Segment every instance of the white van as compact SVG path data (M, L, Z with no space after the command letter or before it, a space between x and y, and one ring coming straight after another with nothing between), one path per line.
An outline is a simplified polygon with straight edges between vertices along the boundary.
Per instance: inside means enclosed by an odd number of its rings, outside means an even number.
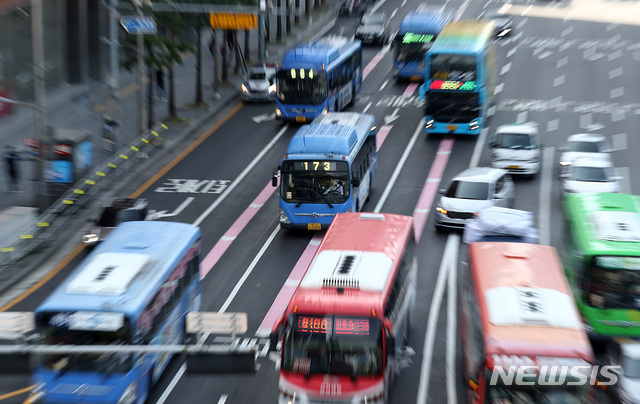
M542 147L538 131L538 125L533 122L527 122L525 123L509 124L498 127L488 146L492 149L491 162L491 167L506 169L510 174L534 176L539 172L540 168L541 151Z

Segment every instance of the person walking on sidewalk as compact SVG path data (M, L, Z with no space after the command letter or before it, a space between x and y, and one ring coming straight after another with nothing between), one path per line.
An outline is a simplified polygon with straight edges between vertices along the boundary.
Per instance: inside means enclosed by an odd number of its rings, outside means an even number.
M19 173L18 162L20 159L18 155L14 150L13 146L7 145L6 144L4 158L5 159L6 171L9 178L9 190L12 192L22 192L19 188L18 184L19 178Z

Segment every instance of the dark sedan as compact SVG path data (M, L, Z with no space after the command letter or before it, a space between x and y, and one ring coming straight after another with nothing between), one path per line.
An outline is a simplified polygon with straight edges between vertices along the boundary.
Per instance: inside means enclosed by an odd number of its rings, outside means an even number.
M368 14L363 17L355 32L355 39L361 40L363 44L386 44L390 38L390 34L387 17L384 13L377 13L373 14Z
M480 18L487 20L491 20L495 21L495 26L494 33L495 37L500 38L511 35L513 28L513 21L512 16L505 14L499 13L499 10L489 10Z

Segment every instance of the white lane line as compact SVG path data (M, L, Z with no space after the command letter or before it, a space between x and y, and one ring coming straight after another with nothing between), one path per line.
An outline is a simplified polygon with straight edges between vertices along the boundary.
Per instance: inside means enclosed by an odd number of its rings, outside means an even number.
M612 61L622 56L622 54L621 50L616 50L612 52L607 56L608 61Z
M443 256L439 270L433 297L431 302L424 345L423 354L417 399L416 404L425 404L427 401L427 394L429 389L430 375L435 334L440 307L444 293L445 283L447 279L450 266L449 261L456 260L458 255L459 235L455 233L450 233L445 246Z
M487 109L487 116L490 117L494 115L496 115L495 114L497 107L495 104Z
M572 44L571 40L560 45L558 49L560 51L558 52L563 52L567 49L572 45Z
M487 138L489 130L488 126L482 129L479 136L473 151L470 161L469 167L477 167Z
M365 107L362 112L365 113L367 112L372 105L374 103L370 102L365 106Z
M388 79L384 81L379 89L381 92L384 89L389 82L390 80Z
M521 29L526 23L528 21L528 17L525 17L523 20L518 23L516 27L517 29Z
M375 6L371 9L370 13L375 13L375 11L383 5L386 1L387 0L381 0L377 2L376 2Z
M613 69L608 72L609 79L612 79L617 77L622 76L623 72L622 66L617 68Z
M423 125L423 119L420 119L420 122L415 130L413 135L403 153L382 195L378 203L374 209L373 212L377 213L381 211L381 209L389 195L409 155L418 137L422 131Z
M164 404L170 394L182 376L186 371L186 363L183 363L165 390L156 403L157 404Z
M620 97L624 95L624 89L623 87L620 87L610 90L610 98L616 98Z
M242 172L225 190L196 220L192 225L198 226L210 215L212 211L218 207L226 198L240 183L258 163L262 161L265 154L272 148L288 129L289 125L287 123L267 145L246 167Z
M447 311L446 354L447 395L447 404L457 404L456 383L456 356L457 328L457 274L457 262L458 252L457 248L455 253L450 261L450 267L448 271ZM459 241L455 244L459 247ZM456 233L455 237L460 237Z
M570 27L562 31L561 36L564 37L568 35L573 32L573 26Z
M218 404L225 404L228 397L228 395L224 394L226 395L221 395L220 400L219 398Z
M620 181L620 191L623 193L632 194L630 179L630 171L629 167L617 167L617 173L622 177L623 177Z
M612 145L615 150L623 150L627 149L627 134L625 133L620 133L618 134L614 134L612 137Z
M548 147L544 149L540 175L539 204L539 211L538 215L539 221L538 225L539 231L539 238L540 244L547 245L551 245L550 235L551 221L551 199L553 180L554 155L555 151L555 147Z
M511 62L510 62L506 64L501 68L500 75L503 75L509 71L511 67Z
M613 122L615 122L620 121L625 119L625 115L626 115L624 110L617 109L617 110L612 111L611 116L612 123Z
M399 9L395 9L390 15L389 19L393 19L393 18L396 14L398 10Z
M280 229L279 223L274 229L269 237L251 263L241 278L237 283L232 291L224 303L217 312L224 313L231 303L235 296L238 292L243 284L251 273L273 240L276 236Z
M514 48L507 52L507 58L512 56L517 51L517 47L514 47Z
M568 62L568 57L564 57L560 59L559 59L556 64L556 67L559 68L567 64Z
M550 120L547 125L547 132L555 131L558 130L559 126L559 119L553 119L555 120Z
M582 128L586 128L592 124L592 114L590 113L582 115L579 118L579 126Z
M524 111L517 114L516 123L523 123L527 121L528 111Z
M565 80L566 76L564 75L562 75L554 79L553 84L554 87L556 87L565 83Z
M494 95L496 95L503 91L504 85L504 83L501 83L496 85L494 91Z
M619 26L619 24L613 23L606 25L606 31L610 31L610 30L614 29Z

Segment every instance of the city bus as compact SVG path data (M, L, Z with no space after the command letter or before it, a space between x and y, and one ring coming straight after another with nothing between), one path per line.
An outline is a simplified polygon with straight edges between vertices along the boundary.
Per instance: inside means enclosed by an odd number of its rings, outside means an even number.
M565 235L566 246L564 260L566 275L572 287L585 327L594 341L601 342L615 336L640 337L640 196L618 193L580 193L567 195L564 200L564 205L566 218Z
M199 264L200 260L200 229L190 224L153 221L134 221L122 223L113 230L35 310L35 328L44 345L108 346L131 345L175 345L184 343L185 331L185 317L187 312L200 310ZM35 388L33 397L38 397L49 403L143 403L147 397L151 387L158 379L167 365L171 355L165 352L141 354L111 352L99 354L84 353L44 354L32 374Z
M392 42L393 52L393 75L401 79L409 79L415 81L419 81L423 80L424 70L424 56L447 23L452 19L453 14L438 7L431 7L422 6L408 13L403 20Z
M488 107L492 100L496 77L496 53L493 37L495 21L460 20L447 24L425 56L425 68L424 83L420 88L420 96L425 102L425 133L444 133L478 135L485 124Z
M393 214L363 213L342 213L337 215L324 237L313 259L290 301L285 312L274 324L271 346L281 343L278 403L389 403L389 390L403 357L401 347L408 337L410 315L415 303L417 267L413 223L412 217Z
M310 122L319 115L331 111L340 111L354 103L356 94L361 90L363 78L362 69L362 46L361 41L338 36L328 36L313 42L302 44L288 51L283 58L281 66L276 75L276 119L285 121Z
M343 112L323 114L308 125L303 125L292 138L281 164L274 170L273 185L278 186L277 176L280 176L279 204L280 208L279 219L282 227L312 230L322 230L327 228L337 213L360 211L368 198L377 173L377 157L376 140L377 130L375 116L368 114Z
M595 359L588 337L581 324L580 317L556 249L550 246L515 242L474 242L469 245L469 266L462 268L459 296L461 309L459 333L461 337L463 373L470 403L594 403L596 391L592 373Z

